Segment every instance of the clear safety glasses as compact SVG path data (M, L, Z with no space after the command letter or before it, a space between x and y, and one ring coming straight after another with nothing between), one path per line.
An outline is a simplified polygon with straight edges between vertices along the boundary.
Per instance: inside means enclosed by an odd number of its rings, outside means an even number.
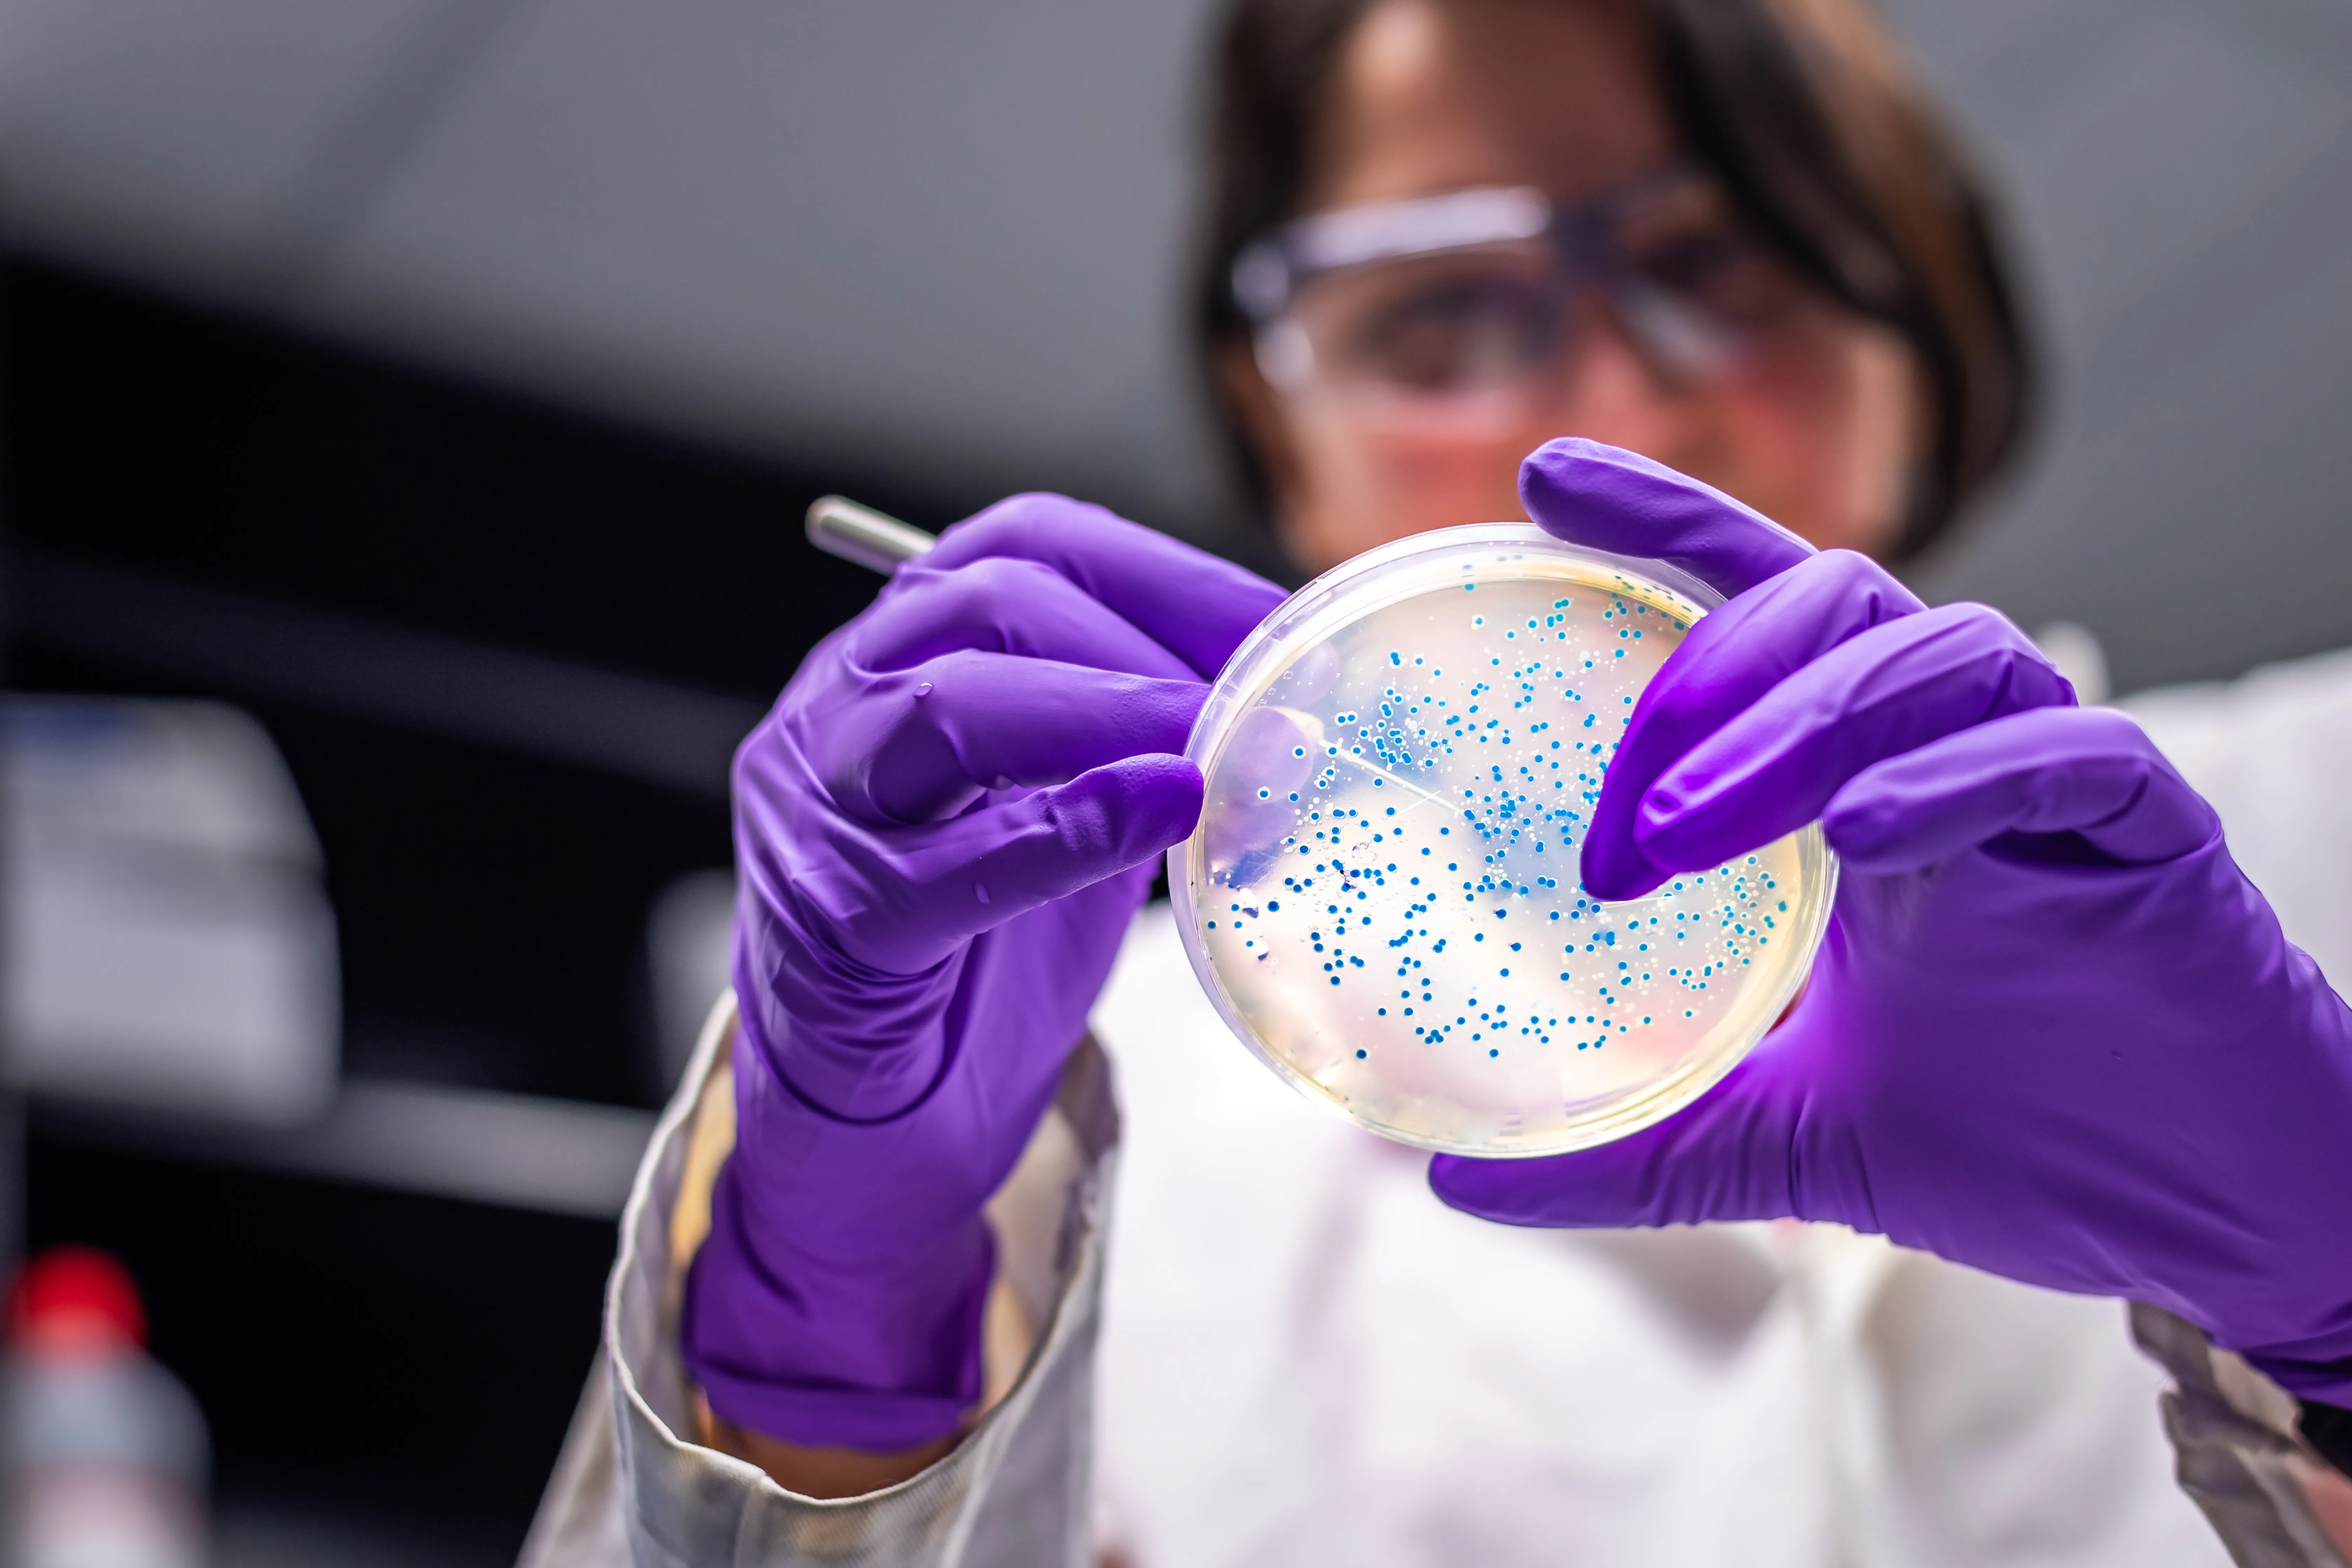
M1675 385L1733 370L1757 337L1789 316L1801 286L1738 221L1719 184L1697 170L1676 164L1585 203L1561 206L1531 187L1485 188L1319 214L1291 224L1244 249L1232 272L1234 297L1254 325L1256 360L1270 384L1287 395L1336 395L1360 417L1466 435L1513 430L1563 374L1596 311L1608 310L1655 374Z

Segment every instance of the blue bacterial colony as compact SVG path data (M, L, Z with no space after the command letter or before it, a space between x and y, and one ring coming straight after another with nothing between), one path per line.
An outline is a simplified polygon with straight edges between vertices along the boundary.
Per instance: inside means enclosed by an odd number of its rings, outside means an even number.
M1579 885L1579 847L1636 698L1700 611L1667 592L1581 562L1522 556L1454 571L1444 583L1373 607L1297 651L1237 713L1208 770L1208 805L1187 861L1198 936L1235 1026L1287 1075L1379 1131L1430 1148L1533 1153L1597 1142L1665 1115L1712 1083L1769 1025L1801 977L1820 927L1821 852L1792 836L1710 871L1676 877L1649 897L1615 904L1590 899Z

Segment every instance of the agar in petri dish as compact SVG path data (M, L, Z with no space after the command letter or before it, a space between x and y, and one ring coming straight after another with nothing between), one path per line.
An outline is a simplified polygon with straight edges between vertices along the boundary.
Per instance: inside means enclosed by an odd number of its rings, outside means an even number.
M1381 1134L1423 1148L1489 1156L1539 1155L1599 1144L1659 1121L1701 1095L1763 1037L1801 986L1827 921L1836 870L1817 824L1628 902L1601 903L1580 889L1578 854L1608 765L1643 687L1718 595L1676 569L1569 545L1525 524L1483 524L1417 535L1360 556L1295 594L1236 651L1213 689L1187 747L1207 783L1201 824L1170 856L1181 933L1196 971L1227 1025L1271 1068L1309 1096Z

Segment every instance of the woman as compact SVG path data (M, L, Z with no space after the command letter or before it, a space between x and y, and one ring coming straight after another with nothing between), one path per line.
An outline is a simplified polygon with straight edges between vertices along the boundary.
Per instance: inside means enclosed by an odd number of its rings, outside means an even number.
M1291 561L1317 572L1378 542L1433 526L1517 515L1517 461L1545 438L1567 430L1642 452L1742 499L1813 542L1903 561L1927 545L2008 458L2022 426L2030 360L1977 186L1861 6L1682 4L1424 7L1295 2L1240 8L1224 37L1212 149L1213 206L1195 304L1217 403L1239 467L1266 503ZM1460 247L1480 198L1516 189L1565 196L1551 239ZM1332 265L1349 235L1291 231L1296 273L1263 244L1302 213L1351 212L1365 265ZM1570 300L1560 286L1571 269L1594 285Z
M1145 896L1159 851L1191 830L1201 782L1178 753L1206 680L1279 592L1246 574L1058 498L1019 498L961 527L810 659L739 759L737 984L647 1161L615 1271L607 1348L528 1555L542 1561L1071 1562L1099 1500L1108 1542L1137 1562L2221 1561L2162 1474L2146 1381L2104 1296L2151 1299L2200 1420L2228 1426L2200 1327L2324 1412L2352 1394L2352 1239L2323 1176L2352 1104L2352 1020L2227 860L2206 809L2123 719L2084 712L2012 628L1972 606L1927 612L1859 554L1816 554L1748 510L1617 447L1697 474L1822 544L1895 558L1926 543L2006 455L2022 407L2024 357L1977 199L1863 11L1850 5L1250 0L1226 34L1204 328L1211 373L1285 549L1309 570L1416 530L1514 513L1602 547L1672 556L1734 595L1644 699L1584 847L1587 888L1625 898L1765 821L1824 819L1849 870L1811 989L1750 1062L1688 1112L1602 1151L1498 1166L1441 1160L1430 1180L1454 1208L1524 1225L1604 1227L1795 1216L1832 1220L2083 1299L2035 1292L1834 1229L1511 1232L1432 1205L1417 1161L1314 1116L1224 1044ZM2253 1073L2223 1074L2207 1044L2231 1031L2279 1044ZM1087 1389L1099 1360L1104 1479L1090 1494ZM2321 1462L2242 1421L2244 1452Z

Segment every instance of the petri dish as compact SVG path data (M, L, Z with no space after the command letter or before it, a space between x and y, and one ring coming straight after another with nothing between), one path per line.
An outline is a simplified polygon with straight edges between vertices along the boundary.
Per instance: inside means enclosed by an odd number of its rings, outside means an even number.
M1184 947L1219 1013L1252 1052L1308 1097L1383 1136L1427 1149L1488 1156L1534 1156L1592 1146L1654 1123L1700 1096L1763 1037L1801 987L1826 924L1837 871L1817 824L1629 902L1601 903L1580 888L1578 857L1602 779L1643 688L1720 595L1672 566L1576 547L1525 524L1478 524L1418 535L1360 555L1296 593L1238 648L1213 686L1187 745L1208 786L1200 826L1171 852L1171 883Z

